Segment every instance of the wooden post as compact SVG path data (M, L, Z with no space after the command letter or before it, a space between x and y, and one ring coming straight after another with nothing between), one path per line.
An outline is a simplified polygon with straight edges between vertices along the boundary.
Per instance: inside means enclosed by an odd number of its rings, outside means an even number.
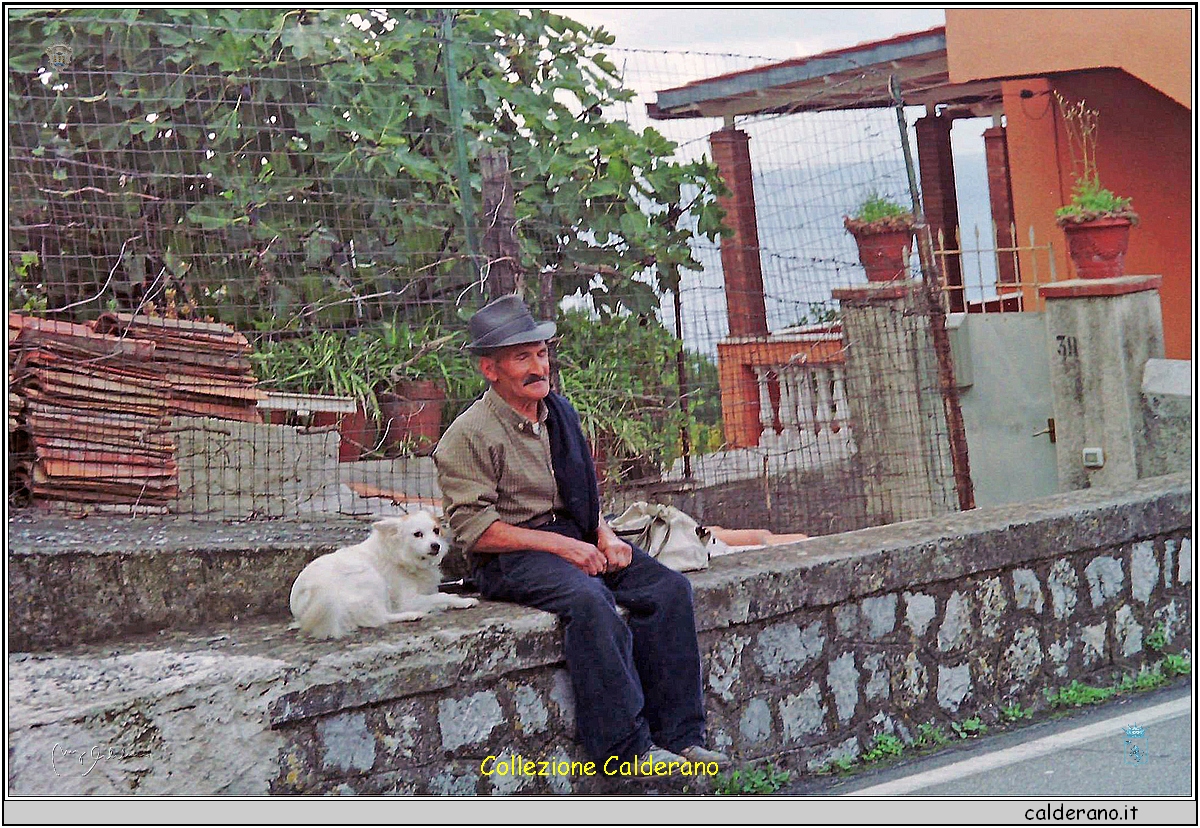
M483 251L486 261L484 269L489 300L515 293L523 294L524 278L519 259L520 250L515 233L515 216L513 188L506 152L501 148L488 147L480 153L483 209L482 222L484 230Z

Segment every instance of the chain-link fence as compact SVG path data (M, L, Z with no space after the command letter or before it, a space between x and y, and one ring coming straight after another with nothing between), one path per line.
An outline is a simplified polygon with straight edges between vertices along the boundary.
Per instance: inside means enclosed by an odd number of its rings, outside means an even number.
M908 500L930 513L957 507L932 305L920 289L888 301L834 293L864 284L863 267L843 220L873 194L907 205L908 181L895 112L885 108L757 115L736 120L752 146L756 243L730 228L729 170L718 170L710 135L724 126L717 118L650 121L646 109L657 91L761 64L756 57L624 50L569 20L542 11L77 9L9 11L9 504L91 511L169 512L224 519L382 513L440 502L429 452L444 429L485 387L464 349L466 319L491 296L520 291L541 318L556 319L558 382L582 414L612 507L636 498L672 499L711 523L821 534L915 515ZM729 288L728 262L756 257L763 282L757 298ZM765 325L752 337L731 329L730 316L758 301Z

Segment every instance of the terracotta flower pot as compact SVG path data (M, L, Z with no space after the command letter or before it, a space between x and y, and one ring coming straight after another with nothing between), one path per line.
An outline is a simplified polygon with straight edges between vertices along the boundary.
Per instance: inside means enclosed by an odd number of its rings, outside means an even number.
M858 244L860 260L865 270L869 282L885 282L905 278L907 274L909 253L912 249L913 229L911 223L888 220L866 223L847 219L843 222Z
M440 438L442 417L445 401L445 391L433 380L409 380L399 382L393 385L392 391L377 394L381 411L380 432L387 455L394 456L407 448L420 455L426 455L431 452Z
M1069 254L1080 279L1116 278L1124 275L1124 259L1128 246L1131 220L1123 217L1095 219L1081 223L1067 222L1061 224L1067 239Z
M364 453L375 447L377 438L375 425L360 406L355 412L336 415L340 438L339 449L339 462L351 462L359 460Z

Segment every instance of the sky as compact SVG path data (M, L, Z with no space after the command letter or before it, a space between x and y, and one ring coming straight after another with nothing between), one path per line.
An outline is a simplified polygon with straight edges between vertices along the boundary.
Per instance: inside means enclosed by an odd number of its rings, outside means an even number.
M796 57L944 25L944 11L939 7L889 9L869 8L742 7L734 8L691 7L620 8L589 6L556 6L549 9L592 26L601 25L616 38L616 45L626 48L700 51L762 56L777 59Z

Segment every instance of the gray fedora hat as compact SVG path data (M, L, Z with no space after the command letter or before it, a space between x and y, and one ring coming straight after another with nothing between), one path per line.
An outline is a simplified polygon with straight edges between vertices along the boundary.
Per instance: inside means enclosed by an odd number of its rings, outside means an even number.
M466 347L476 355L484 355L491 351L512 345L543 341L552 337L557 329L554 322L537 323L520 296L513 294L495 300L480 309L469 321L468 328L472 340Z

